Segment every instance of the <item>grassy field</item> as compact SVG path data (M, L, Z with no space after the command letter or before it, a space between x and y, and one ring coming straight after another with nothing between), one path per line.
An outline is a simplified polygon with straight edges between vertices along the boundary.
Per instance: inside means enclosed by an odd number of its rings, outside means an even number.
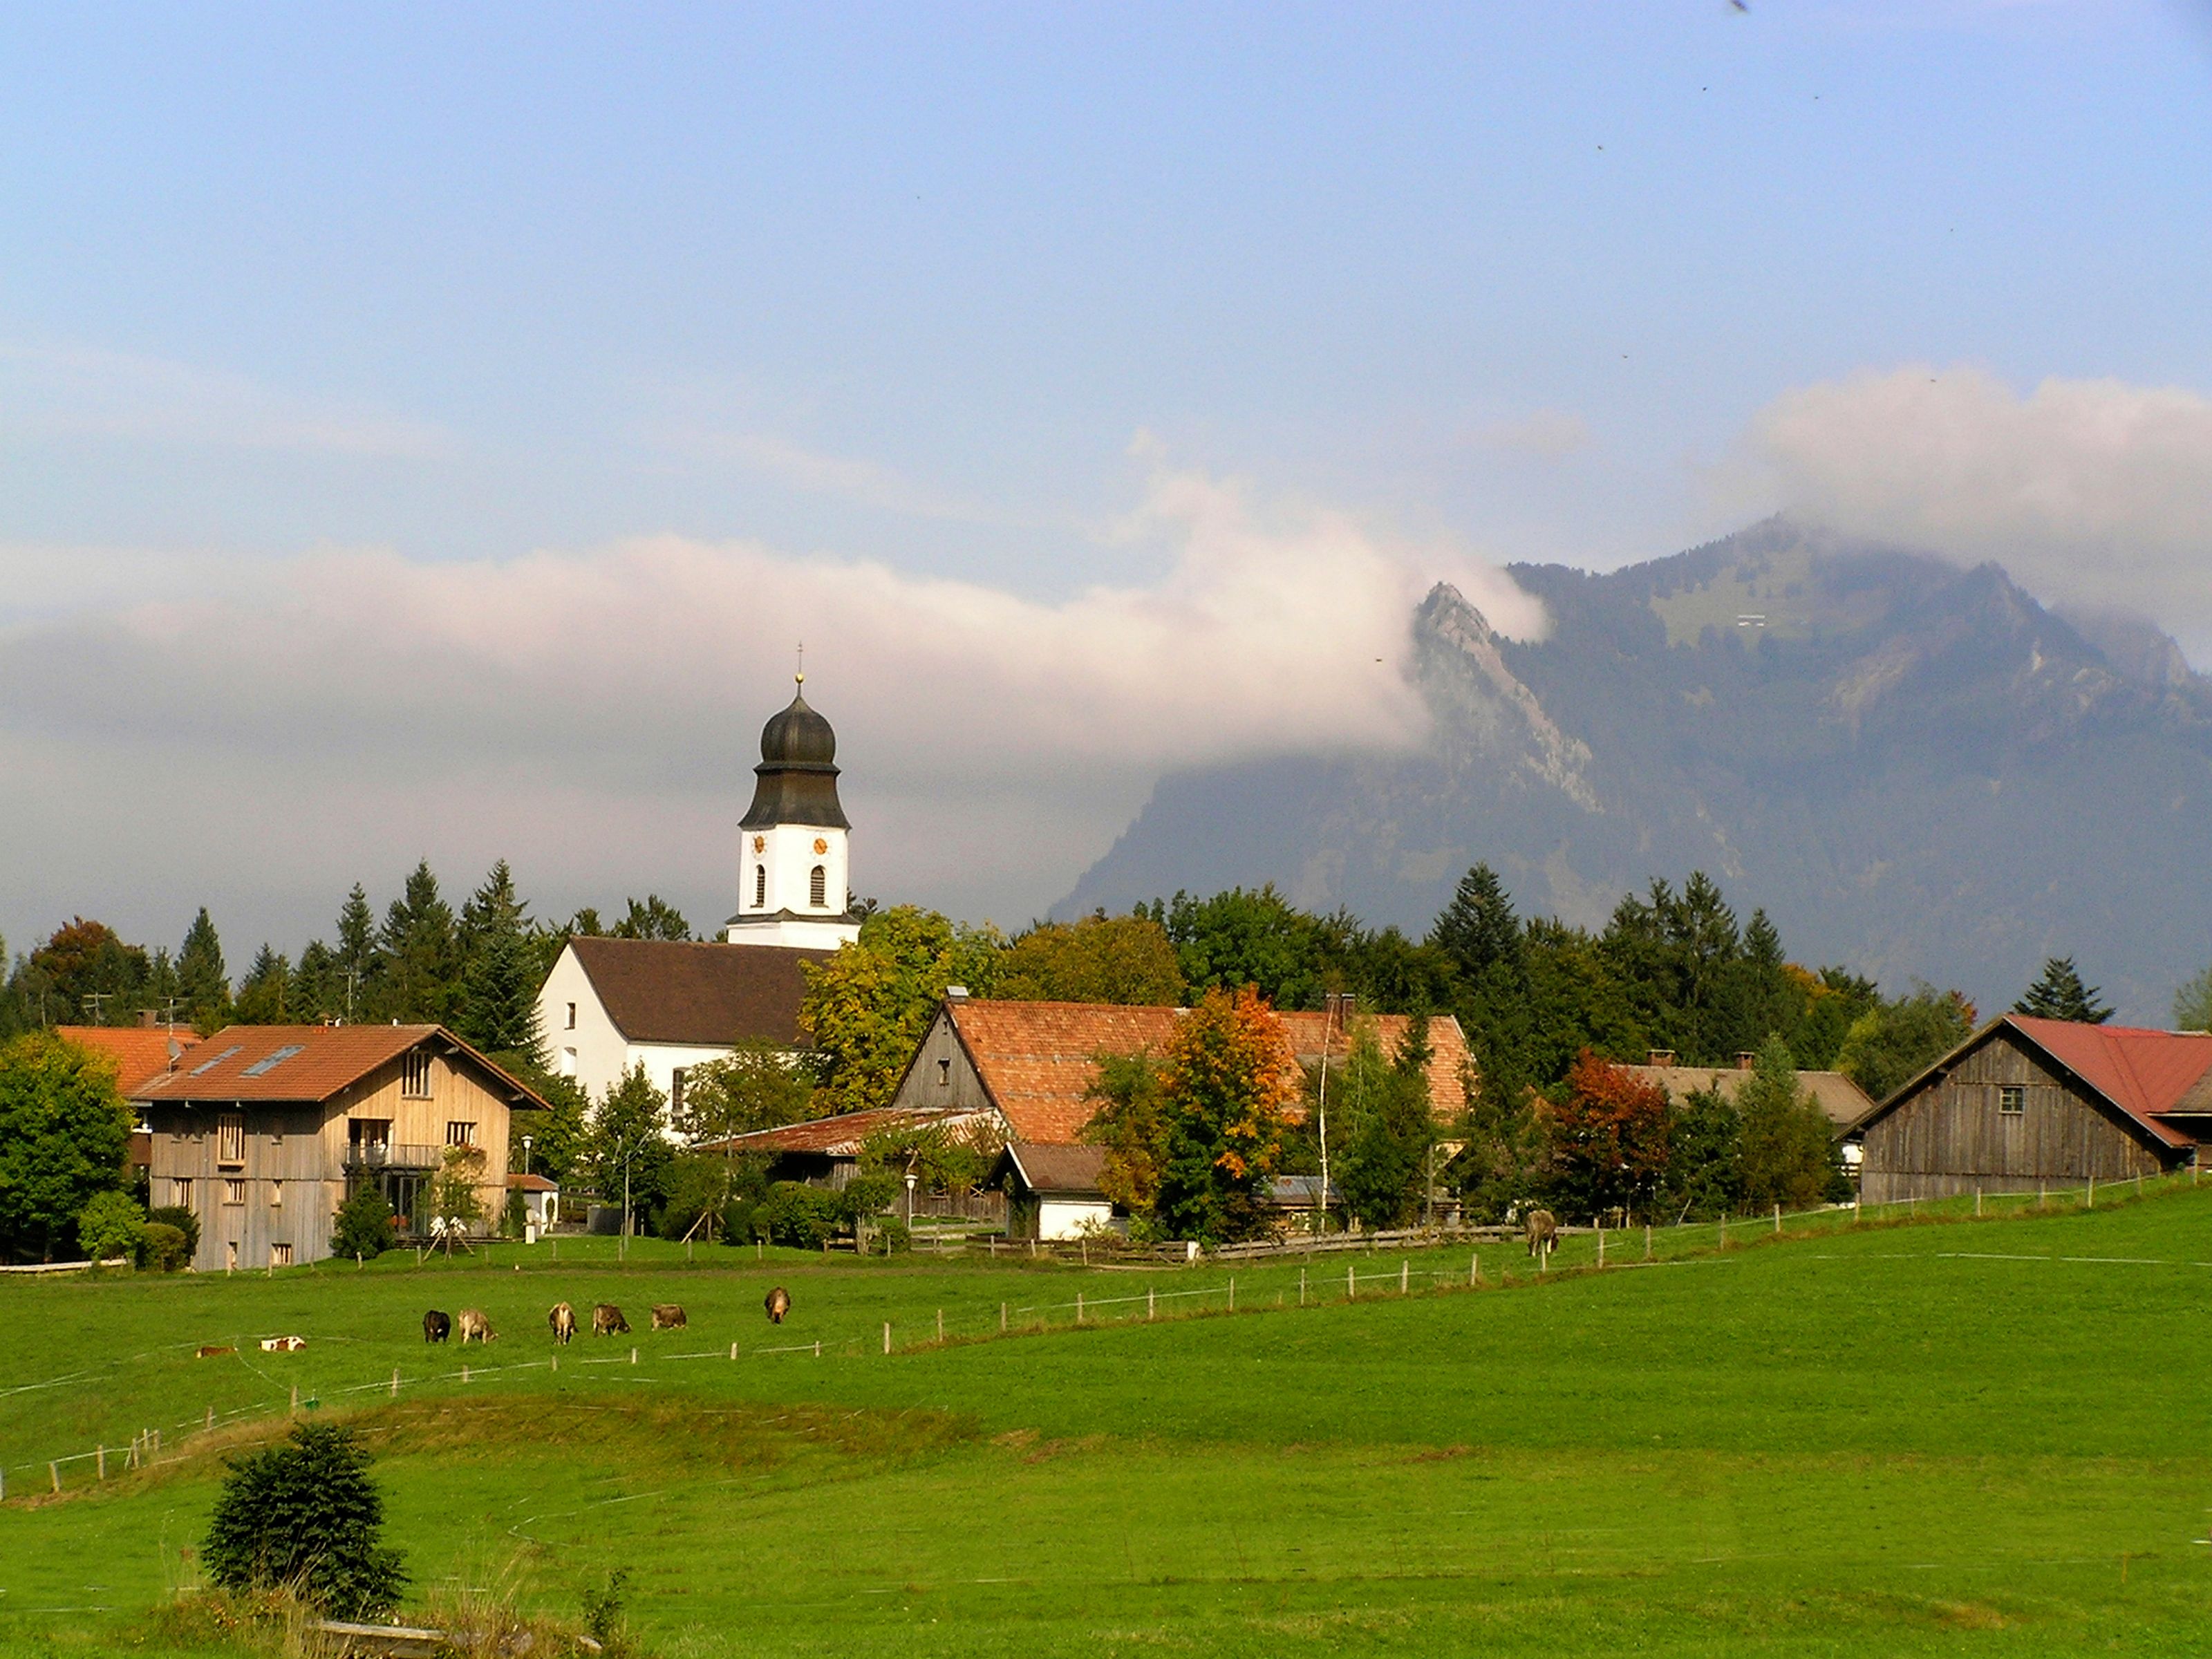
M1045 1264L879 1262L642 1246L618 1267L604 1243L507 1252L459 1267L399 1261L258 1277L9 1282L0 1294L14 1339L0 1354L0 1654L183 1650L152 1635L146 1611L189 1575L225 1453L276 1434L295 1386L306 1411L343 1414L373 1435L418 1596L457 1585L514 1584L524 1600L565 1613L615 1566L634 1571L633 1619L657 1651L672 1655L1401 1652L1740 1654L2197 1652L2205 1644L2212 1464L2197 1428L2212 1323L2212 1188L2075 1212L1851 1229L1847 1214L1779 1240L1737 1226L1724 1253L1710 1228L1614 1240L1601 1274L1578 1238L1540 1285L1518 1253L1485 1252L1482 1291L1468 1291L1468 1251L1358 1259L1358 1299L1346 1302L1342 1257L1299 1263L1240 1266L1230 1316L1227 1269L1091 1270ZM543 1316L551 1300L621 1302L640 1331L552 1356ZM159 1426L168 1462L139 1471L69 1463L55 1498L46 1461ZM418 1323L427 1306L483 1308L502 1335L488 1351L425 1350ZM641 1315L653 1300L684 1302L690 1329L651 1334ZM768 1285L788 1285L796 1307L780 1331L759 1310ZM255 1340L284 1331L309 1339L300 1354L263 1353Z

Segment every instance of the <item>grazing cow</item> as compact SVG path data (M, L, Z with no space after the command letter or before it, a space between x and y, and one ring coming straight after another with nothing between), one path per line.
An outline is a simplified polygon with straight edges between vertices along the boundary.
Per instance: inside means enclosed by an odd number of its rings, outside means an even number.
M780 1325L790 1310L792 1299L786 1289L779 1285L769 1291L764 1299L765 1310L772 1322Z
M688 1324L685 1310L679 1304L652 1304L652 1330L685 1328Z
M1546 1208L1530 1211L1523 1219L1529 1256L1547 1256L1555 1249L1558 1235L1558 1225L1554 1215Z
M592 1316L592 1333L596 1337L629 1333L630 1328L620 1309L614 1304L601 1304L595 1306Z
M440 1344L447 1341L452 1331L452 1322L448 1315L441 1311L434 1310L427 1311L423 1316L422 1326L425 1342L430 1344Z
M572 1305L564 1301L556 1304L549 1312L549 1322L554 1341L565 1346L571 1341L576 1328L575 1316Z
M464 1308L458 1316L460 1341L464 1346L472 1340L482 1345L495 1339L495 1334L491 1328L486 1317L481 1310Z

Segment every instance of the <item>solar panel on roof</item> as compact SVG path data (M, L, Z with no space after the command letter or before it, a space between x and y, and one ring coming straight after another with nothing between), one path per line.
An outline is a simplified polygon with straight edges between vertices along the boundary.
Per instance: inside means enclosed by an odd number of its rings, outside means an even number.
M233 1045L192 1068L190 1074L196 1077L203 1075L223 1061L240 1051L242 1045Z
M264 1058L244 1068L240 1075L247 1077L259 1077L266 1074L284 1060L303 1051L304 1045L292 1044L281 1047Z

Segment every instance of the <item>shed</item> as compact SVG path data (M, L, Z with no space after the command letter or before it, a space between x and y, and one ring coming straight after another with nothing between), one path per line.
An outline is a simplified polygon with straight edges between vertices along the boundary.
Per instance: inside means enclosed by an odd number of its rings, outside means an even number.
M2008 1014L1983 1029L1875 1108L1857 1127L1864 1145L1861 1190L1869 1203L1975 1192L2033 1191L2044 1187L2154 1176L2197 1162L2200 1143L2212 1136L2212 1035L2086 1024Z
M1045 1241L1072 1240L1114 1224L1114 1210L1101 1185L1106 1158L1105 1148L1091 1146L1028 1143L1009 1142L1002 1157L997 1178L1004 1181L1012 1205L1011 1234Z

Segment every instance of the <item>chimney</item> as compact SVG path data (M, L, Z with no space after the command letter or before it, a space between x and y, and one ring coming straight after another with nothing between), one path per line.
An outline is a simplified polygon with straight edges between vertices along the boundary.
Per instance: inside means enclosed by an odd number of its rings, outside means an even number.
M137 1024L142 1029L155 1029L158 1024L156 1011L151 1008L138 1010L137 1018Z
M966 1001L969 998L969 988L962 985L949 985L945 989L945 999L948 1003Z
M1677 1056L1676 1050L1654 1048L1649 1050L1648 1063L1650 1066L1670 1068L1675 1066Z
M1740 1071L1750 1071L1753 1067L1756 1056L1753 1051L1738 1051L1735 1059L1736 1068Z

